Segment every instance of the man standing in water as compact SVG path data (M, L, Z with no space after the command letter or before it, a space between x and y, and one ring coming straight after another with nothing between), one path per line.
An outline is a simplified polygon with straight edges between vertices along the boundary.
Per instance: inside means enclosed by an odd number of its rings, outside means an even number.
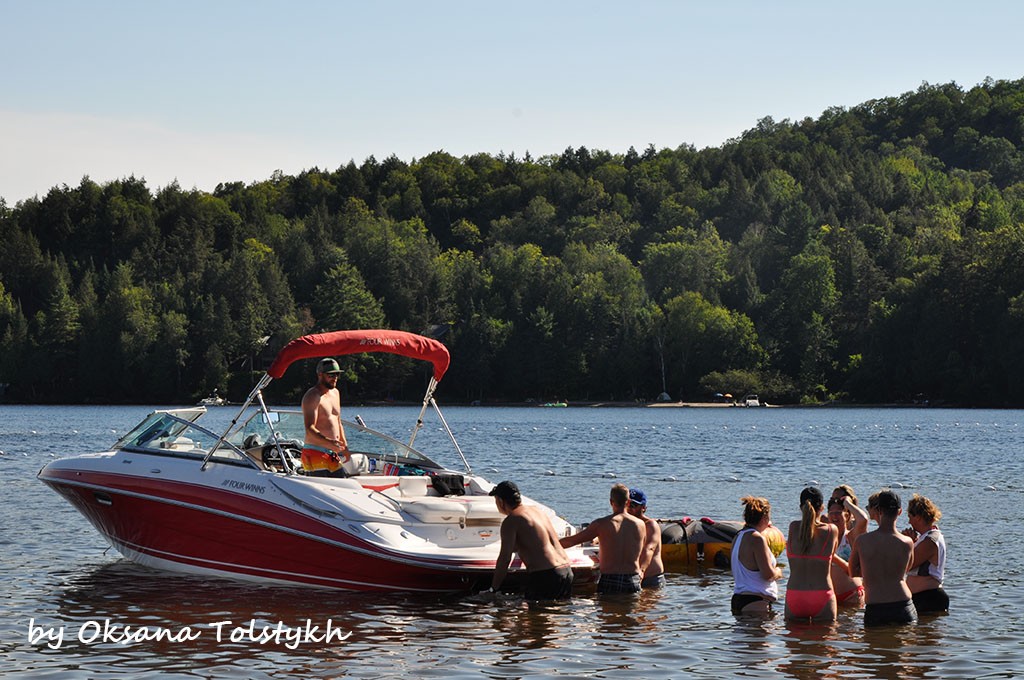
M865 625L873 625L897 623L913 623L918 617L905 576L913 560L914 542L895 528L897 518L902 511L899 496L888 489L872 495L868 503L868 514L878 522L878 529L862 535L855 541L849 561L851 577L863 576L866 603L864 619Z
M666 585L662 555L661 527L655 519L646 516L647 499L646 495L642 490L634 488L629 490L628 513L641 520L645 526L645 539L640 561L642 577L641 587L645 589L659 589Z
M340 394L337 388L337 382L341 371L337 362L331 358L324 358L317 365L317 384L307 390L301 402L305 428L305 437L301 456L303 468L309 476L344 477L346 473L342 466L352 460L340 418Z
M641 572L640 561L646 536L646 527L643 521L629 514L626 509L630 490L624 484L616 484L611 489L609 501L613 511L610 515L594 520L583 530L570 537L565 537L560 540L562 547L571 547L589 540L599 539L599 563L601 575L597 587L598 593L638 593L641 589Z
M495 593L504 582L513 551L518 554L527 570L525 596L529 600L544 600L565 599L571 597L573 574L568 556L560 544L556 531L545 513L536 507L523 504L517 485L510 481L501 481L488 494L494 497L497 509L504 517L500 528L501 544L490 591Z

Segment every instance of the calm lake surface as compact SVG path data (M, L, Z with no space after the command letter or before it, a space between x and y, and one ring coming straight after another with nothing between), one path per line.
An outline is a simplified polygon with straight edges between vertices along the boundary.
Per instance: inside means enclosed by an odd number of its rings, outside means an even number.
M607 513L607 490L616 480L646 489L653 517L741 518L740 496L761 494L771 499L774 523L784 527L798 516L798 493L807 483L819 483L826 495L839 483L849 483L861 497L891 484L905 501L916 491L939 504L949 552L945 583L952 600L949 615L924 618L917 626L864 630L861 612L842 611L835 626L789 624L779 615L764 621L739 619L730 615L731 573L708 567L669 575L669 588L626 600L608 600L586 593L563 605L530 608L515 600L489 604L467 596L366 595L306 589L270 588L156 572L125 562L71 506L35 478L49 459L105 449L152 409L148 407L0 407L0 481L5 512L0 531L0 677L45 678L490 677L659 678L663 677L924 678L1010 678L1024 675L1024 619L1021 602L1024 411L918 409L566 408L448 408L444 412L474 469L493 481L515 479L525 494L551 505L576 525ZM322 629L330 623L348 636L327 646L230 637L234 627L305 626L307 622ZM403 407L346 407L346 419L360 414L369 426L407 438L418 409ZM177 633L199 632L195 640L116 642L91 637L108 620L115 625L161 627ZM416 445L457 470L461 465L432 417ZM223 429L237 411L229 407L213 409L201 422ZM31 630L64 631L62 644L30 639ZM220 641L209 624L226 621Z

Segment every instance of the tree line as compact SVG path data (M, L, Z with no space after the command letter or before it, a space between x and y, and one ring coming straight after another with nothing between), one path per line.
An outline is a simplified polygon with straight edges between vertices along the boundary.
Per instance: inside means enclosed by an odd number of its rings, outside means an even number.
M479 154L456 158L442 150L407 163L394 156L253 182L222 183L211 193L170 185L154 191L134 176L100 185L87 178L10 207L0 198L0 399L22 402L97 403L188 403L213 392L240 400L280 346L304 333L350 328L387 327L434 335L447 344L454 358L440 396L449 402L545 400L706 400L717 394L756 392L771 402L913 402L1019 406L1024 319L1024 81L987 81L967 89L949 82L796 121L767 119L719 147L601 151L582 147L545 157ZM344 361L349 398L414 399L426 375L411 362L371 357ZM280 398L292 398L313 379L311 364L274 384Z

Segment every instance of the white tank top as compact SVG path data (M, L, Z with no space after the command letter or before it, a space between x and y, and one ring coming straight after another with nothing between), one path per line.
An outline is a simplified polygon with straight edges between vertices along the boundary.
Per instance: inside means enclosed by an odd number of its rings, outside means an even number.
M931 576L941 584L944 576L944 566L946 554L946 547L943 535L938 528L933 528L920 535L915 543L915 547L925 540L931 540L936 544L937 548L936 558L932 561L925 563L908 573L911 574Z
M778 599L778 585L777 581L763 578L760 571L747 569L739 559L739 551L744 535L754 532L754 528L747 528L740 531L734 538L731 556L731 567L735 580L734 593L749 593L767 596L773 599ZM773 554L769 565L774 568L777 563Z

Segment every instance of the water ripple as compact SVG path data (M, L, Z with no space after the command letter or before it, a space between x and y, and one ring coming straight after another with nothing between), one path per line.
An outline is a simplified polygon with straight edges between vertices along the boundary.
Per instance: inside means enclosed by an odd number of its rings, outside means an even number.
M50 456L102 449L149 411L144 407L78 407L59 412L53 407L0 407L0 468L8 510L0 534L0 670L5 678L201 678L342 677L515 678L559 676L603 678L700 677L796 678L953 677L1012 677L1024 674L1024 620L1014 597L1021 579L1020 493L1024 492L1020 412L857 409L448 409L447 415L475 467L493 478L514 478L528 495L550 503L576 524L607 513L607 489L615 480L646 489L653 516L739 517L741 495L769 496L779 526L798 517L797 497L803 482L816 479L825 490L838 483L850 483L861 495L898 481L901 494L923 493L940 504L950 555L946 578L954 607L948 616L930 617L911 627L865 631L858 612L842 612L835 626L793 626L777 616L761 621L737 620L727 610L733 582L729 573L705 567L670 575L668 589L629 600L600 599L585 590L569 604L534 608L515 601L490 604L453 596L367 595L267 587L150 571L120 559L73 509L34 478ZM210 622L301 625L306 619L323 626L329 619L352 634L343 643L297 647L215 639ZM202 637L191 643L84 643L72 638L85 625L107 619L122 625L203 629ZM371 425L398 431L414 418L414 409L358 409ZM68 639L59 651L28 642L28 623L65 628ZM417 442L429 450L447 437L440 429L425 428ZM61 423L47 433L44 423Z

